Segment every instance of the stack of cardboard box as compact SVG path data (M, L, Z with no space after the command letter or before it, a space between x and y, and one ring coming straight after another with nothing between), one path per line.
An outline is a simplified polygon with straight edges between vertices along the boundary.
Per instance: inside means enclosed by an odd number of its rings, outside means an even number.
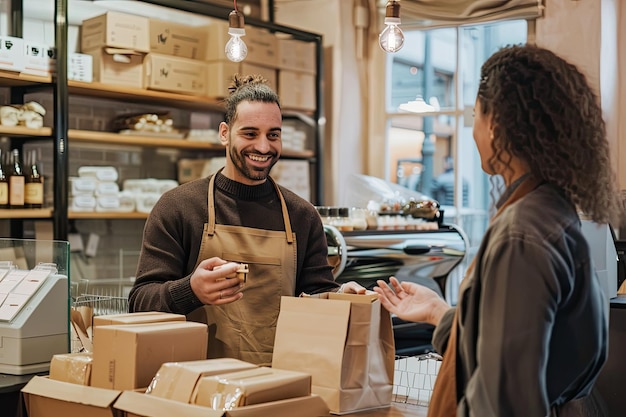
M73 416L135 416L156 417L177 415L215 417L259 415L312 417L328 414L328 406L319 396L311 394L311 376L306 373L268 368L229 358L206 360L207 344L207 328L205 324L186 322L185 316L167 313L149 312L93 317L93 353L76 353L56 355L52 358L50 376L35 376L22 390L25 406L29 417Z
M94 61L94 81L125 87L150 89L188 94L206 95L206 66L203 62L206 48L206 29L114 11L110 11L102 15L83 21L81 29L81 48L83 52L92 56Z
M249 50L244 61L238 63L227 60L224 49L228 39L228 22L218 19L210 19L210 24L203 26L191 26L114 11L110 11L104 14L84 21L81 30L81 51L93 57L94 81L119 86L149 89L221 98L228 96L228 85L233 74L259 74L268 80L269 85L278 91L284 107L314 111L316 107L315 93L317 65L315 43L292 39L280 38L268 30L246 25L246 34L243 39Z

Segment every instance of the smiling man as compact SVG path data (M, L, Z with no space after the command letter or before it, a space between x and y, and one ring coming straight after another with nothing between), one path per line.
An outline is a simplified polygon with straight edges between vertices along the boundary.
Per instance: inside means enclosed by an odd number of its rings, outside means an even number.
M225 103L225 118L219 128L221 143L226 147L226 162L224 167L214 175L184 184L163 195L152 211L146 224L135 284L129 296L130 311L160 311L186 314L190 320L205 322L209 325L208 358L231 357L262 365L270 365L281 295L296 296L303 292L312 293L337 290L327 258L327 245L321 220L312 204L274 182L268 174L280 157L282 118L278 95L258 76L235 76ZM237 278L236 271L242 263L250 265L245 285ZM354 283L342 286L346 292L365 292L363 288Z

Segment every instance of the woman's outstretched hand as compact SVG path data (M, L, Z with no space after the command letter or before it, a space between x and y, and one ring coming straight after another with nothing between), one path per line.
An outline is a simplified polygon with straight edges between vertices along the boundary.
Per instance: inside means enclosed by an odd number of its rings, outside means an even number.
M378 294L382 304L386 309L400 318L407 321L418 322L424 322L432 324L436 326L443 315L450 307L436 292L424 286L411 282L404 282L400 283L396 278L391 276L388 283L382 280L377 281L378 286L373 289Z

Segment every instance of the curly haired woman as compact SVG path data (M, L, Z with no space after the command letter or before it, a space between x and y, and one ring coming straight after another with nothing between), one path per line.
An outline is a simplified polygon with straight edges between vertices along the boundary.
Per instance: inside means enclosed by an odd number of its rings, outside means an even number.
M595 276L588 245L581 231L580 212L595 222L618 224L619 202L601 110L597 97L577 68L548 50L533 46L510 46L497 51L483 64L476 103L473 135L481 158L482 168L487 174L500 176L507 187L496 205L497 210L461 285L458 305L454 309L425 287L391 278L389 284L379 280L376 290L387 309L406 320L428 322L437 326L432 343L444 358L429 409L429 416L600 416L601 402L589 395L608 354L608 303Z

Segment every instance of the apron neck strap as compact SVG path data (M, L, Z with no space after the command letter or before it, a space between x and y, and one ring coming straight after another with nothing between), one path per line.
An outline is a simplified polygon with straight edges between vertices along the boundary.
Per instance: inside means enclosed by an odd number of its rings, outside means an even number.
M217 173L212 176L209 181L208 198L208 235L213 235L215 231L215 195L214 191L215 187L215 177L221 172L221 168ZM294 241L293 234L289 216L284 198L278 186L272 178L268 176L268 180L271 181L280 200L287 242L291 245Z

